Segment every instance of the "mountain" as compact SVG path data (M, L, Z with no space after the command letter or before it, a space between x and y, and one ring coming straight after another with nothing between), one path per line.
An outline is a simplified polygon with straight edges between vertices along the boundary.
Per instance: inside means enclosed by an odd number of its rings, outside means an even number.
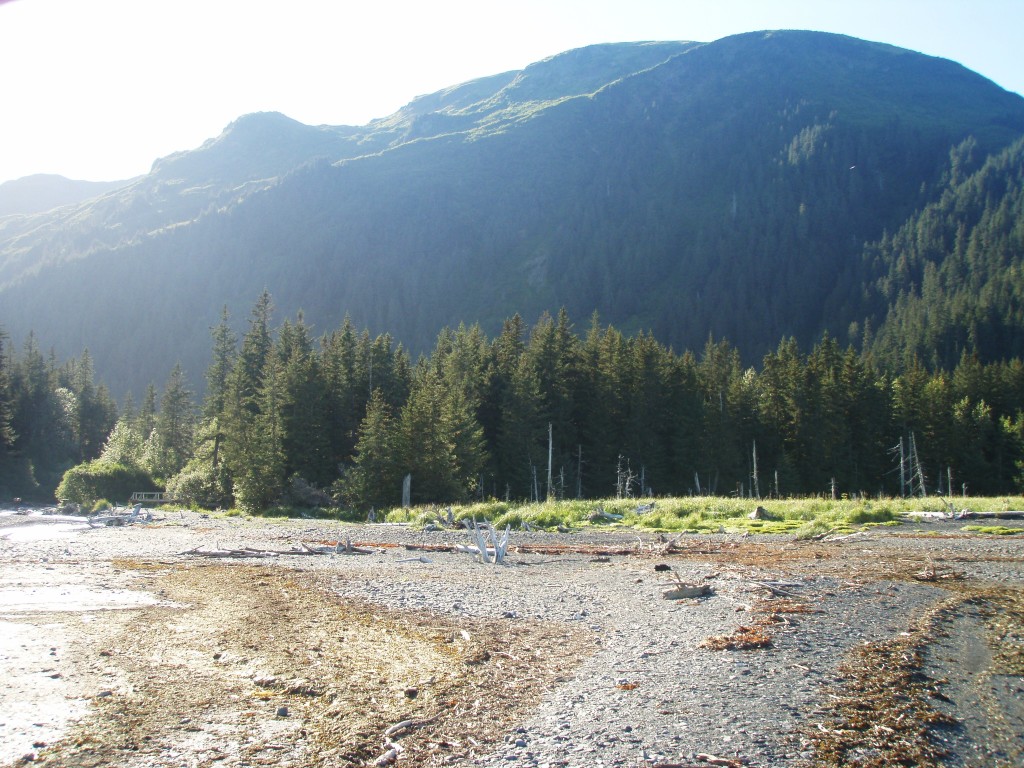
M883 319L876 334L865 334L868 350L891 367L910 367L916 359L934 368L953 369L965 353L975 354L984 360L1000 360L1012 356L1021 357L1024 341L1024 138L987 159L973 157L973 143L967 142L956 152L951 181L939 199L911 217L899 230L866 248L860 284L865 285L869 308L872 302Z
M33 214L46 212L59 207L79 203L99 196L127 185L129 181L98 182L71 180L59 175L47 174L37 174L0 184L0 217L19 214Z
M393 115L360 127L305 126L278 114L247 115L196 150L158 160L148 176L101 198L40 215L0 219L0 324L16 340L30 329L68 355L89 347L100 375L117 391L138 390L180 361L197 380L208 361L209 333L225 304L240 325L259 292L269 288L281 317L301 310L318 331L330 331L348 314L356 324L391 333L415 351L429 348L442 326L477 321L491 334L515 311L529 319L564 306L577 322L594 313L628 333L645 327L678 349L701 347L709 335L729 338L752 363L788 335L807 345L827 329L845 343L883 325L894 298L873 288L900 254L867 257L865 252L939 200L959 180L953 166L966 140L976 161L999 154L1024 134L1024 100L953 62L839 35L785 31L744 34L705 44L688 42L608 44L566 52L517 71L475 80L417 99Z

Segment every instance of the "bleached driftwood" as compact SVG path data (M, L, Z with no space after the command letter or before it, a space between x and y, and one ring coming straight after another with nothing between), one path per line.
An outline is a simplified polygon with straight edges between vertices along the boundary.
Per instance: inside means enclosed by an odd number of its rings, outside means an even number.
M674 581L668 583L672 587L663 593L663 598L673 600L706 596L713 592L709 584L693 584L684 582L679 574L673 571Z
M923 570L911 575L915 580L925 582L932 582L944 580L960 580L964 578L966 574L962 571L958 571L948 568L937 567L934 563L929 563Z
M109 526L121 526L144 522L153 522L152 511L142 511L142 504L136 504L130 511L126 509L119 511L117 507L108 514L88 516L85 521L92 527Z
M695 755L695 759L700 762L708 763L710 765L719 766L723 768L744 768L745 764L741 761L728 758L719 757L712 754L701 753Z
M344 545L340 542L334 545L313 546L302 543L287 550L268 550L281 555L321 555L344 554L372 554L372 550L352 546L349 540Z
M390 739L400 737L412 730L432 723L438 720L443 713L439 712L433 716L425 718L413 718L402 721L391 726L384 730L384 735L386 739Z
M334 548L334 553L341 554L372 554L372 550L353 546L351 542L350 537L346 536L346 540L343 548L340 540Z
M472 526L469 530L473 539L473 545L456 545L456 551L472 554L481 562L485 563L500 564L504 562L509 540L510 526L507 526L500 539L490 522L477 523L474 518L472 522Z
M668 554L674 552L677 548L682 535L681 534L664 542L661 548L661 553Z
M432 723L439 719L443 713L440 712L434 716L426 718L413 718L401 721L385 729L384 734L384 747L386 751L374 761L373 766L387 766L395 764L403 750L402 746L393 740L401 737L415 729Z
M771 520L771 514L762 506L758 505L752 512L747 515L748 519L755 520Z
M495 549L489 547L482 551L477 545L470 545L456 544L455 550L461 553L470 554L482 562L492 562L495 555Z
M388 750L374 761L373 766L378 768L395 764L398 760L399 754L402 750L400 746L387 741L386 746Z
M823 541L830 542L842 542L852 540L860 540L873 538L873 535L868 531L862 530L847 534L833 534L824 538Z
M920 520L949 520L953 516L946 512L936 511L911 511L904 514L907 517Z

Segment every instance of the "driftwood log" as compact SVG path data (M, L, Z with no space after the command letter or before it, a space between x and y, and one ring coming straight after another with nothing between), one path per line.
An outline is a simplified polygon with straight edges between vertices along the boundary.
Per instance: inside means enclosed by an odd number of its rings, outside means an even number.
M766 581L747 580L752 584L770 590L775 596L794 597L801 597L794 592L790 591L785 588L798 588L805 585L800 582Z
M311 546L304 543L286 550L272 549L259 549L248 547L234 549L210 548L199 547L180 553L182 555L219 558L253 558L274 557L294 555L299 556L311 556L341 554L372 554L372 550L353 546L349 540L345 544L339 543L333 546Z
M983 512L976 512L969 510L964 510L956 515L956 519L999 519L1024 520L1024 511L1005 511Z

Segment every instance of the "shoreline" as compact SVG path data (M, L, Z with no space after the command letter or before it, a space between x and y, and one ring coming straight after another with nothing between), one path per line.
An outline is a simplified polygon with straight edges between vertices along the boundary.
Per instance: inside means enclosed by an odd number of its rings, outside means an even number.
M0 766L32 754L36 764L159 766L206 760L222 765L364 765L384 754L388 741L402 748L405 764L556 766L698 764L701 755L757 765L810 765L825 753L813 735L841 714L828 709L835 686L849 685L842 670L860 651L913 635L922 645L928 679L946 679L947 714L962 724L927 731L961 763L1015 764L1024 735L1018 716L1024 677L1005 671L992 649L986 606L1024 590L1024 548L1019 538L966 534L959 522L915 522L832 541L799 542L788 536L693 535L668 552L654 532L582 531L565 534L513 532L507 565L484 565L453 549L470 541L465 530L418 531L405 526L340 524L331 521L218 518L180 511L146 524L61 531L58 524L0 524L1 594L37 589L38 611L0 602L0 618L18 631L0 653L0 667L15 684L2 695L0 711L38 713L0 726ZM922 634L914 626L950 596L970 594L978 615L957 608ZM973 649L983 668L966 677L941 651L942 642ZM707 597L669 601L662 595L673 581L709 585ZM371 552L364 555L298 553L348 539ZM761 648L729 649L744 627L754 627L768 641ZM395 740L383 734L391 724L438 716ZM252 557L202 556L195 551L250 551L285 553ZM989 715L960 709L956 702L987 702ZM32 527L54 536L11 536ZM993 690L978 691L980 679L993 681Z

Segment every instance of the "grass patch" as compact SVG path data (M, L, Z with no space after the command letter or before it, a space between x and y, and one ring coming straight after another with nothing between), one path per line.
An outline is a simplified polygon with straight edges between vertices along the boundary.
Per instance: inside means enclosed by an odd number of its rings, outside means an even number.
M628 528L663 532L793 534L810 536L830 532L849 532L866 525L898 524L902 508L890 502L810 499L769 500L763 501L714 497L676 497L653 499L623 499L550 501L539 503L512 503L493 500L466 505L436 506L407 509L391 509L379 518L391 523L404 523L421 527L432 524L447 524L449 511L455 522L471 519L491 521L497 528L555 530ZM764 512L756 519L751 519L750 515L759 506Z
M1015 528L997 525L968 525L961 528L961 530L966 531L992 535L1009 535L1024 534L1024 528Z
M804 539L830 533L848 533L883 525L899 525L907 513L914 511L949 512L949 506L983 512L1024 509L1024 497L955 497L951 501L936 497L904 499L830 499L820 498L759 500L705 496L637 499L567 500L528 503L493 500L459 505L433 505L407 509L395 508L378 512L377 521L406 524L420 528L433 524L447 525L450 519L459 524L464 520L490 521L498 528L562 531L624 528L671 533L789 534ZM335 508L304 508L277 506L261 514L266 518L313 518L357 523L366 521L366 514ZM968 526L965 530L1005 535L1020 533L1024 530L999 526ZM759 506L763 511L755 520L749 516ZM225 515L240 514L234 510L228 510Z

